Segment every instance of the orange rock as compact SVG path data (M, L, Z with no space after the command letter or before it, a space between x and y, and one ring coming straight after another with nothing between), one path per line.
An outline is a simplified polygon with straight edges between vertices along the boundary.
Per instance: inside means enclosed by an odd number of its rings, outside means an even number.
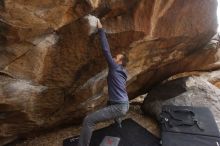
M89 112L101 106L103 106L106 100L106 75L105 70L107 66L103 58L98 38L96 34L88 35L90 26L84 16L91 14L100 18L106 30L113 56L123 50L127 52L130 62L127 68L129 72L128 92L131 99L141 94L145 93L156 84L171 76L181 72L199 70L209 70L213 68L219 68L216 64L218 57L214 57L219 49L202 49L209 41L215 33L217 28L216 12L217 6L217 2L212 0L177 1L171 0L166 1L154 0L136 0L126 1L120 0L116 1L92 0L36 0L32 1L20 0L15 1L9 0L5 0L4 3L0 3L0 77L1 81L0 96L0 107L2 115L7 115L6 107L13 107L11 112L17 114L16 118L19 122L8 116L3 117L4 122L0 126L1 131L0 137L18 136L33 130L41 130L47 128L52 128L65 123L79 123L82 118ZM7 87L14 82L21 82L27 84L30 89L24 91L18 86L24 86L23 84L19 84L9 91ZM44 86L42 91L37 89Z

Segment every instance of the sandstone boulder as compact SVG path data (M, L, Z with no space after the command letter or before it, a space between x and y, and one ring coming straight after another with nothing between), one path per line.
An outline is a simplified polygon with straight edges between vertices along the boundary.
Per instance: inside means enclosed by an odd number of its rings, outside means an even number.
M154 116L158 119L159 119L159 115L161 112L163 104L164 105L188 106L203 106L208 107L212 111L218 125L220 128L220 111L219 107L220 101L220 89L210 83L210 82L200 77L191 76L193 77L184 77L169 81L156 87L152 89L146 97L143 103L142 108L145 113L148 113Z
M62 124L69 123L79 123L82 118L89 112L105 104L107 95L106 89L106 64L103 57L99 43L97 34L90 34L91 27L87 17L89 14L94 15L100 18L106 30L110 45L113 55L123 50L127 52L130 62L127 68L129 73L128 86L127 87L130 99L147 92L153 86L165 79L175 74L187 71L215 69L219 67L218 62L219 58L218 53L218 48L203 49L215 33L217 28L216 12L217 4L217 0L196 0L192 1L188 0L170 0L166 1L156 0L133 0L129 1L119 0L48 0L32 1L20 0L14 1L10 0L0 1L0 76L3 81L2 84L0 98L0 108L2 112L7 111L8 107L12 107L20 122L11 121L9 116L4 116L0 121L1 137L17 136L34 130L38 130L55 127ZM28 90L24 90L21 86L28 85ZM15 126L7 128L8 123ZM15 88L8 88L15 83Z

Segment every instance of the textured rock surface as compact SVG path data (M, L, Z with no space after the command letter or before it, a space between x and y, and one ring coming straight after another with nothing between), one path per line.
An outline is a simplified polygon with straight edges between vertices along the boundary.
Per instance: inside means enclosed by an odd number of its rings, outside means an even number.
M129 72L128 92L131 99L141 94L145 93L154 85L175 74L187 71L215 69L219 67L219 56L218 49L214 48L202 49L203 47L215 33L217 26L216 16L217 0L169 0L165 1L157 0L132 0L128 2L123 0L52 0L29 1L23 0L12 1L12 0L0 1L0 75L1 79L0 98L0 112L3 116L0 120L0 138L4 138L13 137L37 129L50 128L67 123L78 123L85 114L104 104L106 97L106 65L99 44L98 38L96 34L89 35L91 28L85 16L88 14L96 15L100 18L106 30L113 55L124 50L127 52L130 62L127 67ZM10 117L10 113L16 114ZM18 122L14 119L19 119Z
M202 106L209 107L210 109L213 113L217 123L220 129L220 110L219 106L220 102L220 89L213 85L209 82L200 77L183 77L185 78L180 78L170 81L167 82L163 84L159 85L149 92L149 93L146 97L143 103L142 108L145 112L155 116L159 119L159 113L160 115L162 109L162 105L166 105L189 106Z
M82 126L71 125L71 127L54 130L50 131L51 132L44 133L39 136L35 136L34 138L29 138L28 140L17 142L19 141L14 142L13 144L17 146L33 146L37 145L44 146L42 145L51 146L62 146L63 144L63 139L65 139L68 137L76 136L79 135L81 127ZM160 131L159 127L155 121L155 120L149 117L145 116L142 112L140 108L140 105L134 105L131 103L129 112L128 113L125 118L131 118L141 125L141 126L145 128L153 134L158 137L160 137ZM95 128L98 129L108 126L108 125L113 123L113 119L112 121L109 121L98 123Z

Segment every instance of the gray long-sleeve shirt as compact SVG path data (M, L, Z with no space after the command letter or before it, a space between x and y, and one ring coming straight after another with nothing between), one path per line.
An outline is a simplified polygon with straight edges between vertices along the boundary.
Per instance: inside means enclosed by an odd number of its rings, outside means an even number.
M109 101L120 103L128 103L128 97L126 89L126 87L127 73L125 69L122 65L115 63L115 62L112 57L107 39L105 33L103 29L99 29L98 31L99 33L101 44L104 56L108 64L109 70L107 80L108 85Z

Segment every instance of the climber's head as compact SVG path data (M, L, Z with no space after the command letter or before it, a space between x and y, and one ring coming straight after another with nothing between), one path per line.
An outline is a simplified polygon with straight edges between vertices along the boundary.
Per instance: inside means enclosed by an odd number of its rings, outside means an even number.
M114 61L118 64L120 64L125 67L126 67L127 63L128 63L128 59L126 54L127 53L123 52L118 54L114 57Z

